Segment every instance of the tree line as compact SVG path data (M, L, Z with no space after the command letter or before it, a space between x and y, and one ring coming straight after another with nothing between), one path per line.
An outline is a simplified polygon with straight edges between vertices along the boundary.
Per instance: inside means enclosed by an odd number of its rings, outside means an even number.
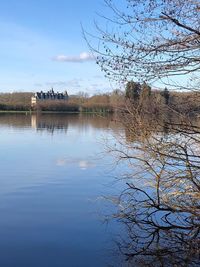
M112 112L126 109L127 105L132 105L139 110L145 110L152 114L158 114L163 113L166 106L171 107L172 110L178 112L183 112L189 114L195 114L200 112L199 97L199 92L183 92L172 90L165 88L161 90L155 89L145 82L141 83L135 82L132 80L126 83L123 90L116 89L109 93L97 94L90 96L87 93L81 92L75 95L70 96L68 101L50 100L39 102L35 107L31 107L31 97L35 94L32 92L26 92L4 93L0 93L0 110L5 111L28 111L33 110L38 111L83 112Z

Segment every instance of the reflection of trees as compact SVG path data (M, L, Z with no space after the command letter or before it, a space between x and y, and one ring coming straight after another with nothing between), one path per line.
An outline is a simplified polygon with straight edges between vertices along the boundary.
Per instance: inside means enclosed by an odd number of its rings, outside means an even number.
M86 131L90 129L88 128L101 129L106 129L110 127L113 128L118 128L117 124L113 122L112 118L111 116L107 116L103 117L99 115L91 114L65 114L59 113L61 114L42 114L32 115L32 127L36 128L38 130L45 130L45 129L52 132L60 130L61 131L65 130L66 131L70 126L70 128L74 128L78 131Z
M31 119L30 115L28 115L17 113L0 113L0 126L10 126L18 128L25 127L29 127L31 124Z
M155 199L148 195L146 191L140 190L131 184L128 184L128 189L121 194L120 201L120 207L118 212L115 216L123 225L126 231L123 237L117 242L118 248L125 259L130 264L127 266L199 266L200 262L199 254L200 246L200 236L199 232L200 228L198 220L193 213L189 213L176 209L172 209L166 206L162 206L156 207Z
M127 237L123 237L118 243L119 249L132 266L199 266L200 262L199 254L200 250L200 162L199 158L200 150L200 129L198 121L193 121L185 116L173 119L173 115L154 118L134 113L129 110L129 113L124 121L125 128L128 128L128 140L126 134L117 139L114 146L108 147L109 152L113 153L118 164L122 162L128 163L128 172L126 175L128 188L121 195L117 201L118 207L118 212L113 216L125 225Z
M35 114L29 115L31 114L9 113L2 113L0 116L0 126L4 126L21 127L32 127L36 129L41 131L43 130L47 130L53 133L53 132L58 130L61 131L66 131L70 127L74 128L79 131L89 130L89 128L100 129L106 129L111 128L114 132L121 128L121 124L118 124L116 119L111 115L104 116L95 114L81 114L51 113L41 113Z

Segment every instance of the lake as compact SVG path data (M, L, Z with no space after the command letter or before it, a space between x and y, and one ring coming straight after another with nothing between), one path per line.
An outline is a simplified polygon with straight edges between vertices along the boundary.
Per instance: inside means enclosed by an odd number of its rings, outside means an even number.
M117 224L104 224L104 215L113 208L101 196L107 196L119 190L118 185L114 181L114 171L111 166L112 159L104 154L104 138L111 137L112 133L121 129L112 119L93 115L76 115L58 114L28 115L21 114L0 114L0 165L1 169L0 182L0 266L41 267L61 266L88 267L120 266L118 255L115 253L114 244L115 235L121 230Z
M144 140L139 137L142 132L131 132L129 126L119 124L114 116L106 116L75 114L8 114L0 113L0 165L1 169L0 182L0 266L7 267L107 267L149 267L200 266L200 253L199 197L194 199L186 193L180 194L181 190L188 189L189 182L193 185L190 189L193 196L199 192L188 178L188 166L184 167L185 160L178 157L174 159L173 154L167 154L166 159L173 159L173 165L169 164L163 170L163 165L159 165L163 157L162 150L158 153L150 153L156 141L166 149L165 143L170 141L169 150L177 154L177 144L185 140L175 133L164 128L158 132L155 127L144 136L150 141L146 147ZM157 190L155 175L161 167L163 176L159 178L161 188ZM191 168L198 179L200 173L195 154L195 161ZM110 146L113 150L114 158L107 152ZM171 201L178 204L178 208L171 207ZM157 204L158 194L161 204ZM178 190L178 194L174 194L174 190ZM172 181L174 186L169 185ZM135 128L139 129L140 125Z

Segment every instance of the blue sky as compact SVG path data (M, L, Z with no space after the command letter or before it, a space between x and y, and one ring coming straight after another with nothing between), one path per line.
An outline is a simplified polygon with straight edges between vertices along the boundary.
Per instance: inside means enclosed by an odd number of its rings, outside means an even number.
M89 54L89 50L85 41L82 35L81 22L85 29L90 32L94 31L94 26L93 21L97 17L96 12L104 13L104 5L102 0L35 0L0 0L0 56L1 60L0 69L0 92L13 91L28 91L49 90L52 86L57 90L67 90L71 94L81 91L86 91L90 93L102 92L111 90L110 84L104 77L94 60Z

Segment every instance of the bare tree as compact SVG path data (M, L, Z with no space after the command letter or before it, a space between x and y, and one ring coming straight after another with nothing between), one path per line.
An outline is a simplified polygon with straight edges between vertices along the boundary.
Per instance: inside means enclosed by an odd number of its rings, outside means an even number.
M110 78L120 80L124 79L127 80L133 79L140 80L155 80L176 75L185 75L193 73L198 74L200 66L200 54L199 50L200 34L199 24L200 18L200 2L197 0L189 0L185 1L175 0L162 0L158 1L152 0L124 0L120 1L110 0L103 0L114 15L108 18L102 16L107 22L106 30L96 25L99 32L99 38L100 42L96 51L99 54L97 62Z
M119 121L125 126L125 134L116 139L115 146L109 148L109 152L113 153L117 162L128 162L129 172L125 175L128 188L117 200L119 212L113 216L123 222L129 231L131 241L126 248L126 255L128 259L138 258L149 266L190 266L193 262L189 262L189 256L192 255L196 265L200 264L199 256L200 224L200 127L199 122L186 113L180 114L179 110L170 105L168 93L166 89L162 106L157 106L156 97L151 105L145 105L140 102L138 106L127 100ZM198 97L198 76L200 69L200 2L196 0L157 0L123 0L119 1L111 0L105 0L106 5L112 12L113 16L109 18L102 16L107 22L105 30L96 25L99 34L98 39L98 48L91 47L98 54L97 62L109 78L122 82L133 80L137 82L145 81L148 85L156 81L161 81L165 84L171 84L175 88L181 88L189 90L197 90L196 97ZM174 261L169 262L166 257L168 251ZM150 263L149 259L156 258L157 255L160 261ZM195 84L190 80L194 74L197 78ZM181 258L185 259L184 265L181 262ZM140 255L147 256L141 260ZM197 247L193 246L196 241ZM124 254L123 245L121 249Z
M165 128L163 128L165 118L152 117L137 115L132 115L131 111L132 105L129 109L129 114L123 117L124 127L128 129L126 135L116 136L115 146L108 147L108 152L113 154L118 164L128 164L129 169L121 178L125 179L128 188L113 200L116 205L117 203L118 211L110 217L123 224L126 230L127 236L124 235L117 243L120 250L126 260L130 262L130 266L199 266L200 262L200 161L200 126L198 121L192 123L180 117L170 118L173 120L173 124L166 123Z

